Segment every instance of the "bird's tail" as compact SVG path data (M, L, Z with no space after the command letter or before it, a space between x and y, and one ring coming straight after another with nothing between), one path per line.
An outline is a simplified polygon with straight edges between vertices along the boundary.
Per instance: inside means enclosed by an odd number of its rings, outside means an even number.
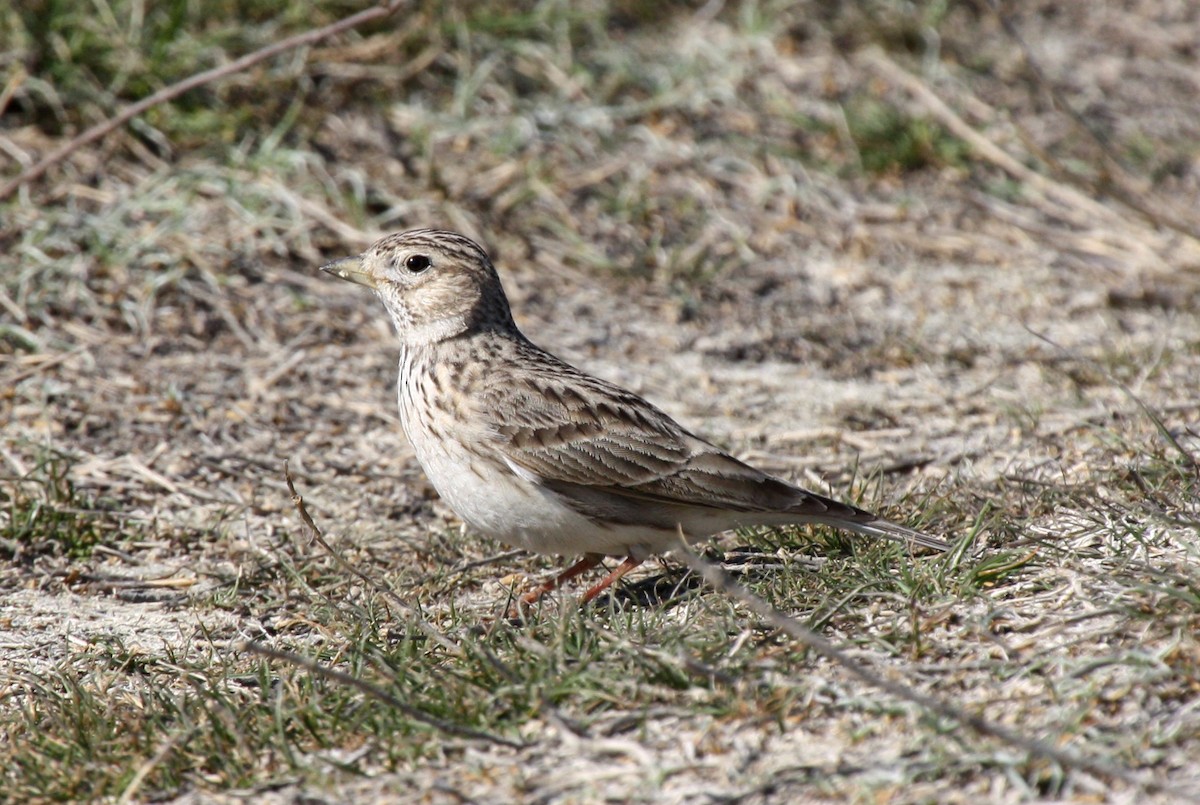
M905 543L911 546L919 546L943 552L949 550L951 546L947 541L892 522L866 510L805 491L805 498L786 512L794 517L793 522L800 521L825 524L867 535L889 539Z
M842 521L832 523L856 532L903 542L911 546L915 545L932 549L941 552L949 551L951 544L944 540L872 515L868 512L860 512L869 516L874 519L850 522Z

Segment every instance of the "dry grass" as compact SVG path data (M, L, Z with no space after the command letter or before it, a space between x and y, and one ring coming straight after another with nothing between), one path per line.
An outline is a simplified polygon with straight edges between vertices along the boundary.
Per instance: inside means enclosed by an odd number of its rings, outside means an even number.
M0 796L16 800L290 798L581 801L1174 799L1200 795L1200 394L1200 247L1186 223L1200 193L1200 122L1194 110L1200 17L1185 4L1021 4L1012 20L1043 77L993 15L958 4L568 4L542 1L500 16L483 4L427 2L389 21L190 94L62 165L0 207L0 549L9 561L0 572ZM427 224L462 229L490 244L525 329L544 346L642 393L754 463L964 541L952 557L911 560L899 549L820 531L741 533L718 543L727 566L756 593L847 649L864 667L1109 767L1107 775L1049 763L869 688L666 561L592 609L556 597L521 629L498 622L511 585L559 566L461 533L422 478L395 420L393 334L370 300L316 275L315 266L392 231ZM251 3L141 4L107 0L94 15L0 13L0 144L8 177L88 124L165 83L345 13L335 2L281 12ZM365 580L306 537L284 487L284 461L333 547ZM246 641L298 655L344 676L245 650Z

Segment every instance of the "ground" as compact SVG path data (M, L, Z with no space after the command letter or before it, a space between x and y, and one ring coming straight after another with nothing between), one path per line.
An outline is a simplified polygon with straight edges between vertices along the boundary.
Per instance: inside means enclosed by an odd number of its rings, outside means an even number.
M957 3L569 4L542 1L497 17L483 4L429 2L197 89L62 161L0 203L0 554L0 754L7 799L207 801L641 801L668 802L1178 801L1200 797L1200 112L1200 7L1168 0L1107 4ZM527 556L467 533L425 481L400 428L395 402L397 341L377 300L316 270L390 232L426 225L457 229L484 242L499 267L519 324L534 341L587 370L633 389L744 460L957 543L944 558L819 530L745 531L720 538L708 555L775 608L831 640L863 667L1072 755L1050 759L874 688L664 558L589 608L566 589L517 626L502 620L511 593L574 559ZM81 18L57 6L6 13L0 128L5 180L146 92L347 13L336 3L284 10L211 0L173 15L111 0ZM286 467L324 539L313 539L287 489Z

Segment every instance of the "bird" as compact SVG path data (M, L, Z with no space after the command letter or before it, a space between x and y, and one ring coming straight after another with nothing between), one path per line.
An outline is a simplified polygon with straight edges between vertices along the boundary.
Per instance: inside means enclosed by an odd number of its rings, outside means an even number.
M581 596L581 606L591 601L648 558L678 547L681 536L698 541L740 527L818 524L940 551L950 548L945 541L795 485L745 463L690 430L637 394L580 370L534 344L517 327L498 272L482 246L464 235L438 229L419 229L385 236L361 253L320 266L328 274L369 288L383 303L400 341L398 400L402 427L431 485L470 530L533 553L583 558L520 597L526 606L613 556L623 561Z

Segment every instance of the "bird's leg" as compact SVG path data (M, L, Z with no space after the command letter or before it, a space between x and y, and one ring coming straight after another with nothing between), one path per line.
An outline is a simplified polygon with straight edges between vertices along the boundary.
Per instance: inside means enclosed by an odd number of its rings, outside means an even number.
M528 605L535 603L545 594L556 589L564 583L586 572L596 566L603 558L602 554L588 553L581 560L552 578L544 582L534 589L521 597L521 604Z
M608 574L605 578L588 590L581 598L581 604L587 604L618 580L641 564L643 560L629 556L614 570Z

